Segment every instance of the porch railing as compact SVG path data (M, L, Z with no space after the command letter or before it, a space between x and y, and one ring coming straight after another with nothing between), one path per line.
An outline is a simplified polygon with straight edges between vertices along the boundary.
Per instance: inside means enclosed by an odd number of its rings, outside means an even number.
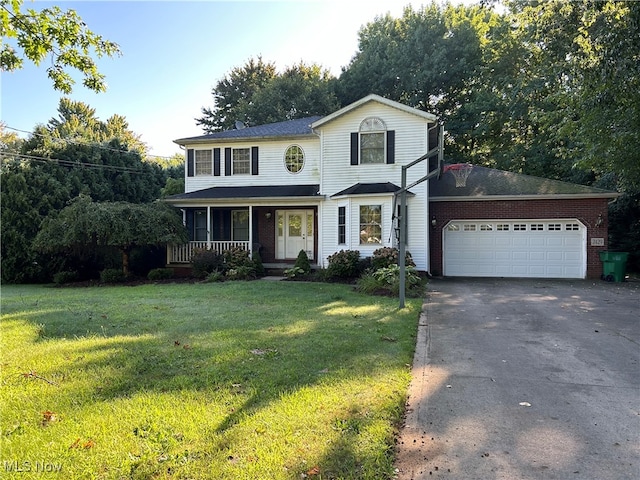
M170 245L167 249L167 261L169 264L184 263L190 263L194 250L204 249L214 251L221 254L226 250L238 247L242 248L248 252L250 249L250 242L246 241L192 241L182 245Z

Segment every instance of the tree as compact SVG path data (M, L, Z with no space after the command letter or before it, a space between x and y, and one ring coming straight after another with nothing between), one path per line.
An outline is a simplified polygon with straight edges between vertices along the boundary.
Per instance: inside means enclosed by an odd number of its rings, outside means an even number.
M242 121L248 124L253 124L254 120L246 116L245 108L249 105L254 94L276 76L275 64L263 62L261 55L255 60L251 57L244 66L234 68L231 72L218 82L212 91L214 103L213 108L202 107L203 116L196 119L196 124L202 126L205 133L211 133L224 130L232 129L237 121Z
M264 63L259 56L257 61L250 59L245 66L233 69L230 74L217 84L212 93L214 97L214 109L202 108L204 116L196 120L197 124L202 126L206 134L234 128L237 121L241 121L245 125L251 126L306 117L314 115L324 115L336 110L339 106L337 99L332 90L333 79L328 72L315 64L307 65L302 62L287 68L280 74L276 73L275 65Z
M144 161L140 149L145 148L129 129L124 117L115 115L105 122L97 118L93 109L84 103L61 99L57 118L53 118L45 125L39 125L29 139L17 144L11 135L3 135L2 164L0 168L1 239L2 281L16 283L45 281L74 258L45 256L33 249L32 244L44 218L63 209L69 200L81 194L90 195L95 201L121 201L135 203L148 203L160 197L161 189L166 184L168 172L158 164Z
M165 245L169 243L184 243L189 239L181 218L173 207L161 201L145 204L134 204L126 202L93 202L89 197L82 195L75 199L57 215L46 219L36 237L34 243L36 250L46 253L59 252L80 252L101 247L115 247L121 252L123 273L129 275L129 254L134 247L139 246Z
M33 9L21 10L23 0L0 0L0 21L2 44L0 51L0 66L3 71L14 71L23 67L25 59L33 62L36 66L40 65L47 56L51 55L52 65L47 68L47 74L53 83L54 88L65 93L70 93L75 82L67 70L72 69L79 71L84 76L83 85L96 92L106 91L106 84L91 55L98 57L120 55L119 46L114 42L107 40L91 31L74 10L63 11L56 6L37 11Z

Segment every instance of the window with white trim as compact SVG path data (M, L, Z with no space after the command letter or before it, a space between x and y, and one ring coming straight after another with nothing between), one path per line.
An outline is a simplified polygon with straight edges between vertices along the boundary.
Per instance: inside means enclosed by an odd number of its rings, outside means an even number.
M464 224L463 227L463 231L475 231L477 230L477 226L474 224Z
M527 225L525 224L514 224L513 229L515 231L526 231L527 229Z
M530 229L532 231L543 231L544 229L544 225L542 224L531 224Z
M500 231L509 231L510 229L510 225L508 224L497 224L497 230Z
M251 173L251 152L250 148L234 148L232 151L232 171L233 175L242 175Z
M385 163L385 153L386 125L382 120L376 117L369 117L362 121L359 129L360 143L360 164L366 164Z
M480 230L483 231L493 231L493 225L491 224L481 224L480 226Z
M561 224L549 224L548 227L548 231L560 231L562 228Z
M361 205L359 210L360 214L360 244L382 244L382 209L381 205Z
M195 150L195 175L212 175L212 150Z
M568 231L578 231L579 229L579 225L574 223L570 223L572 224L566 224L565 226L565 230Z
M300 146L296 145L291 145L286 150L284 159L285 167L289 173L295 174L299 172L303 169L304 165L304 152Z
M341 205L338 209L338 244L346 244L346 207Z

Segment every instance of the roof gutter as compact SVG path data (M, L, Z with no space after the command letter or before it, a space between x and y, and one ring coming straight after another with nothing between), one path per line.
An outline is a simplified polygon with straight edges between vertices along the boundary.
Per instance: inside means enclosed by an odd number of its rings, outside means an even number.
M429 202L444 202L448 201L463 202L491 201L536 200L555 200L603 198L617 198L622 195L617 192L608 192L604 193L592 193L570 194L556 194L538 195L534 194L524 195L499 195L477 196L437 196L429 197Z

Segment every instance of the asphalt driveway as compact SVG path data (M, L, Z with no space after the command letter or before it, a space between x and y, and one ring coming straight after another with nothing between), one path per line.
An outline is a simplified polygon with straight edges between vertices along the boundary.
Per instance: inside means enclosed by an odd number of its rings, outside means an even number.
M398 441L397 479L541 479L614 480L640 478L640 283L609 283L597 281L486 279L443 279L431 281L420 322L406 422Z

